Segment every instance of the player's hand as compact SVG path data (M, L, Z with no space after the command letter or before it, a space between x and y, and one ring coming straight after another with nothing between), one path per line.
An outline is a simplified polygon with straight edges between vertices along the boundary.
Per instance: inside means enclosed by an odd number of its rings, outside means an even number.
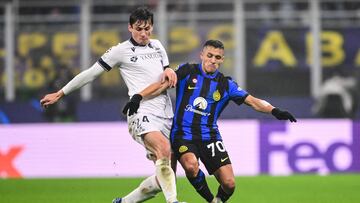
M137 113L137 111L140 105L140 101L142 100L142 96L139 94L135 94L135 96L134 94L128 103L127 103L123 109L122 113L125 115L127 115L127 112L129 116L134 115L132 114Z
M170 68L166 68L163 73L161 77L161 83L164 83L167 79L169 82L169 86L171 87L175 87L177 83L177 76L174 70Z
M291 122L297 122L297 121L293 115L287 111L283 111L278 108L274 108L273 110L272 108L271 114L279 120L289 120Z
M64 96L64 94L62 90L58 91L58 92L45 95L40 101L40 103L43 108L47 108L48 106L53 104L57 102L60 98Z

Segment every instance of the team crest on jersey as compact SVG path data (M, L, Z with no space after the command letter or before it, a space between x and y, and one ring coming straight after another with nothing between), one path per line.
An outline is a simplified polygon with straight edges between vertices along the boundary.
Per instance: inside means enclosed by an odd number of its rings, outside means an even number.
M217 90L213 93L213 97L214 101L219 101L221 99L221 95L219 91Z
M194 106L198 109L205 110L207 107L208 103L207 103L206 99L205 99L202 97L198 97L194 100L193 105Z
M180 145L179 152L179 153L183 153L187 151L188 149L188 147L183 145L181 147Z
M137 56L134 56L130 58L130 61L135 62L139 59L138 58Z
M197 79L195 78L193 78L192 81L193 83L197 83Z

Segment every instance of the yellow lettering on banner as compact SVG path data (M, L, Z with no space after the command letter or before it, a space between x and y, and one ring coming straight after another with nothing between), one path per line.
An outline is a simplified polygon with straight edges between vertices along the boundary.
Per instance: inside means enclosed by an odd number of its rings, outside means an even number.
M171 41L169 48L170 53L176 54L179 53L184 53L189 52L196 48L199 44L199 37L195 34L193 29L186 27L176 27L170 30L170 43Z
M54 55L61 58L66 58L68 59L73 57L77 55L79 50L78 49L78 36L76 33L64 32L59 32L55 34L53 38L53 45L52 47Z
M358 49L358 51L356 55L355 61L355 65L356 67L360 67L360 49Z
M234 47L235 42L234 41L234 29L232 24L225 24L227 25L223 25L213 26L215 27L211 30L210 31L208 35L208 39L218 39L222 41L226 49L226 50L231 49L235 48Z
M93 53L97 55L102 55L105 51L109 49L109 47L115 46L119 41L120 43L120 39L118 35L118 32L114 31L96 31L92 33L91 38L91 48Z
M288 67L294 67L297 65L297 61L287 43L282 33L278 31L270 31L265 37L265 38L261 44L258 52L257 52L253 61L253 64L258 67L261 67L265 65L270 60L278 60Z
M46 81L44 74L42 71L33 68L29 68L31 69L26 70L23 77L23 82L25 86L34 89L39 88L44 86Z
M29 54L30 50L41 47L45 45L47 41L47 37L42 33L22 33L19 35L18 42L18 47L19 55L25 57L23 56L27 56Z
M19 70L15 70L14 74L15 74L14 78L11 79L14 80L15 86L16 87L20 87L21 83L21 80L19 80L19 74L20 76ZM5 85L7 81L7 75L5 74L0 74L0 86L5 86Z
M40 60L40 66L46 75L46 79L47 81L51 81L55 79L56 73L55 66L52 57L48 56L50 55L44 55Z
M321 47L322 53L322 58L321 62L323 67L333 67L343 63L343 62L345 58L345 53L343 47L344 41L343 37L340 33L333 31L323 31L321 34L321 42L322 40ZM307 58L307 62L308 64L312 64L312 50L313 38L310 32L307 35L307 51L308 55Z

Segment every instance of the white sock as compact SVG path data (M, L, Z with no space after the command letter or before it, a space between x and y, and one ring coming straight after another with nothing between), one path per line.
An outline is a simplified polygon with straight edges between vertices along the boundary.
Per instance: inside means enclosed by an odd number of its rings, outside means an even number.
M156 180L156 176L154 175L152 175L144 180L137 188L127 195L126 196L122 198L122 202L125 203L133 203L142 202L148 199L150 199L156 196L157 193L161 192L161 189L159 185Z
M171 167L170 160L167 158L164 158L160 159L155 162L156 170L156 176L164 194L165 198L168 203L171 203L177 201L177 197L176 184L175 175Z

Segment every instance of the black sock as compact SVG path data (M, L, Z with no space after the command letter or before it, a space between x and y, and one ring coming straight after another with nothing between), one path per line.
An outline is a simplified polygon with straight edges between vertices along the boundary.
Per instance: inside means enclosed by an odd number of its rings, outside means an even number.
M226 202L230 197L233 193L232 191L231 194L228 194L222 189L221 184L218 188L218 192L216 196L220 198L223 202Z
M189 178L188 179L193 186L200 195L209 202L211 202L212 201L214 197L209 188L205 178L205 174L199 169L198 175L196 177L192 178L187 177Z

